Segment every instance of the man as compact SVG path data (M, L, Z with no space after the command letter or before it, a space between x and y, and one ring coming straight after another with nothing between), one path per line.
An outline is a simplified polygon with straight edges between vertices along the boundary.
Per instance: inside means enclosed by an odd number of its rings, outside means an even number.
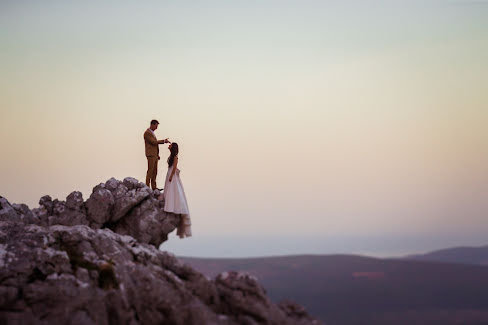
M153 190L157 189L156 185L157 167L159 158L159 144L169 143L168 138L162 140L158 140L154 132L158 128L159 122L156 120L152 120L150 123L150 127L144 132L145 152L147 158L148 164L148 168L146 176L146 185L151 187Z

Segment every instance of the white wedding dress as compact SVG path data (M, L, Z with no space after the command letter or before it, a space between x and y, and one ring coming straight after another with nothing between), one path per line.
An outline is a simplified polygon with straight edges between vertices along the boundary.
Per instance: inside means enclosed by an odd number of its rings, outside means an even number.
M180 170L177 168L171 182L169 182L169 178L174 168L174 165L168 169L166 177L163 194L164 200L164 211L182 215L180 224L177 229L177 235L181 238L188 237L192 235L191 230L191 221L186 197L185 193L180 177Z

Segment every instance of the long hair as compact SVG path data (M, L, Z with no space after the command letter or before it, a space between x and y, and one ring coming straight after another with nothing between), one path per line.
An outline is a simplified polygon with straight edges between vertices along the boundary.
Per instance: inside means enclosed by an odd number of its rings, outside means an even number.
M174 142L171 144L170 155L167 160L168 164L168 167L170 167L172 166L174 162L174 158L178 155L179 150L178 148L178 144Z

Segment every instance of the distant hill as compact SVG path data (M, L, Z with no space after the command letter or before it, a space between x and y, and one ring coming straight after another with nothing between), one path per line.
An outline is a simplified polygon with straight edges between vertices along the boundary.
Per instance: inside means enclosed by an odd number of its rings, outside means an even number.
M457 247L444 249L431 252L425 254L411 255L405 257L406 259L424 261L434 261L441 262L460 263L471 264L484 265L488 265L488 246L484 246L480 247Z
M305 306L309 312L329 325L370 324L418 324L441 325L458 324L488 324L488 266L433 262L399 259L382 259L349 255L332 255L326 256L304 255L294 256L233 259L223 259L179 258L208 276L213 277L222 271L233 270L245 271L257 277L259 281L266 289L271 299L277 302L286 299L291 299Z

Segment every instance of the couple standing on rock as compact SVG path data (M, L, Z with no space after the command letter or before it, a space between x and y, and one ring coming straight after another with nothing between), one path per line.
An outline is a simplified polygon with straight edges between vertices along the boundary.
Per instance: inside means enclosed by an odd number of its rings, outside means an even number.
M187 201L184 189L179 175L181 171L177 168L178 162L178 144L174 142L172 144L167 138L163 140L158 140L154 132L158 128L159 122L156 120L152 120L148 129L144 132L145 152L148 163L148 167L146 177L146 185L151 186L153 190L163 190L157 188L156 183L158 160L160 160L159 151L159 144L169 143L170 155L167 160L168 164L168 169L163 192L164 206L164 211L180 215L181 219L180 224L177 228L177 235L182 238L191 236L191 223Z

